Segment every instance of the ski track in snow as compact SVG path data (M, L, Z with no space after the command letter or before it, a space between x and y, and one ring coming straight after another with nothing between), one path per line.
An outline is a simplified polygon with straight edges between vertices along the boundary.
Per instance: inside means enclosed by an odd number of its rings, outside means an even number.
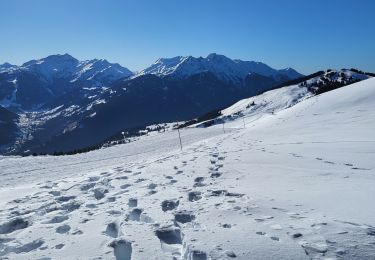
M135 142L72 156L51 157L0 157L0 259L252 259L375 259L375 211L372 200L375 194L374 130L375 122L375 80L368 80L360 83L308 99L288 109L261 116L243 129L242 119L227 122L225 134L219 126L203 129L189 129L181 131L184 148L180 152L177 131L146 136Z

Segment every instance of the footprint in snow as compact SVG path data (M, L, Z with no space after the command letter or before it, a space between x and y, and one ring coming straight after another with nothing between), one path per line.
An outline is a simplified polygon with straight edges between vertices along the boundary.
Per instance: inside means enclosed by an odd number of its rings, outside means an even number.
M23 244L25 245L15 246L9 246L5 248L5 252L3 251L5 253L9 253L14 252L12 253L19 254L26 253L30 252L39 248L44 244L44 240L40 239L38 239L29 243ZM0 258L2 255L2 251L0 251Z
M218 172L214 172L212 173L211 173L210 177L213 178L218 178L223 175L221 174L223 173Z
M293 153L291 153L289 154L297 158L302 158L303 156Z
M112 175L108 172L103 172L99 174L102 176L103 176L107 177Z
M366 170L367 171L371 169L357 167L353 167L350 169L357 170Z
M193 187L202 187L207 185L203 183L204 179L204 177L197 177L194 179L194 183Z
M120 172L124 170L124 168L122 167L116 167L112 169L115 171Z
M303 236L301 233L295 233L290 236L295 239L299 238Z
M197 201L201 199L202 197L202 196L201 192L197 191L192 191L188 193L188 200L191 202Z
M104 230L104 234L105 234L113 238L117 238L119 234L119 226L117 222L112 222L108 224L105 231Z
M179 211L174 214L175 221L184 224L190 222L192 222L196 218L194 214L190 211L182 210L183 211Z
M147 187L148 189L152 190L156 189L156 188L158 185L154 183L150 183Z
M132 252L132 243L124 239L119 239L111 242L111 243L108 245L114 249L114 254L116 258L116 260L131 260Z
M184 256L184 259L192 259L196 260L194 259L201 260L206 260L208 259L207 256L206 252L199 250L188 250Z
M128 206L132 208L133 207L137 207L138 205L138 200L135 198L130 198L128 201Z
M54 196L60 196L61 194L61 192L56 190L52 190L54 191L49 191L49 195L50 194Z
M88 181L91 182L95 182L99 180L101 178L98 176L93 176L89 177Z
M126 176L119 176L114 178L117 180L125 180L129 178Z
M56 228L56 232L60 234L65 234L69 232L71 228L69 225L65 224Z
M67 212L71 212L76 210L80 208L82 203L75 201L72 201L68 202L64 204L62 204L61 209L67 211Z
M46 224L51 224L60 223L65 221L69 219L69 217L64 215L57 215L55 216L51 219L48 221L42 223Z
M329 161L324 161L324 163L328 164L332 164L332 165L336 163Z
M177 208L179 204L179 200L173 199L169 200L164 200L161 204L162 209L164 212L173 210Z
M273 217L271 216L262 216L264 217L260 217L253 219L258 222L263 222L267 220L273 219Z
M115 202L116 201L116 197L115 197L111 196L113 197L108 197L107 200L107 202Z
M94 187L96 184L95 182L90 182L88 183L83 184L80 186L80 190L83 191L87 191Z
M138 183L146 181L148 179L140 178L138 179L133 183Z
M112 216L119 216L123 213L121 211L117 210L110 210L105 213L107 213Z
M167 244L182 244L182 238L181 231L179 228L175 227L164 227L157 229L155 232L156 236L157 236L162 244L164 243Z
M13 232L17 230L24 229L30 226L31 225L29 221L21 218L16 218L14 219L9 221L5 223L0 225L0 234L8 234Z
M64 244L57 244L54 248L59 250L60 249L61 249L66 245Z
M54 198L59 202L66 202L68 201L76 198L76 196L59 196L61 197Z
M100 187L99 188L95 188L94 191L94 195L95 199L99 200L105 197L105 194L108 193L108 189L107 189Z
M139 208L135 208L127 215L127 219L133 221L140 221L140 217L143 211L144 210Z
M126 189L132 186L131 184L124 184L120 186L120 189Z

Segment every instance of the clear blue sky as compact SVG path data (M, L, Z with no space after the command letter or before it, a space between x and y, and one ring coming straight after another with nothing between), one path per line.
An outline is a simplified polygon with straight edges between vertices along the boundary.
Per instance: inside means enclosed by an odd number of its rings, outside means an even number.
M375 72L375 0L188 0L29 0L0 0L0 64L6 61L15 64L20 64L28 60L58 53L68 53L80 59L105 58L113 62L117 62L133 70L139 70L153 63L157 58L184 55L205 56L212 52L220 53L232 58L261 61L276 68L293 67L303 73L308 73L327 68L357 67L364 70Z

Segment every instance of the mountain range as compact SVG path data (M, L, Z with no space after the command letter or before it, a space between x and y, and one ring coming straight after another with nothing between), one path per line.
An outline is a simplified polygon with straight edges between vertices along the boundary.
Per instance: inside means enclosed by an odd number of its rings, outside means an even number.
M251 61L233 60L223 55L212 53L205 58L201 57L197 58L190 56L185 57L181 56L170 58L159 59L152 65L139 73L139 75L152 74L163 77L167 76L171 76L182 79L198 73L207 72L212 72L218 79L226 81L241 84L245 78L251 74L256 74L272 78L276 81L288 80L300 77L302 75L293 69L289 68L278 70L274 69L263 63Z
M26 111L40 108L45 104L77 88L94 87L100 87L111 83L116 80L133 75L131 71L117 64L110 63L106 60L95 60L80 61L67 54L62 55L52 55L42 59L29 61L19 66L12 65L8 63L0 65L0 105L13 108L18 108Z
M161 123L191 120L213 111L220 110L242 99L251 97L272 89L284 86L290 82L301 84L312 93L319 84L319 89L326 87L358 81L368 77L365 73L350 71L332 71L329 77L322 72L307 78L291 68L276 70L261 62L235 60L213 53L204 58L190 56L158 59L154 64L138 73L133 72L119 65L100 59L80 61L69 55L52 55L42 59L30 61L18 66L7 63L0 65L0 122L4 125L0 147L2 153L9 154L52 153L58 151L65 152L99 145L119 133L141 129L148 125Z

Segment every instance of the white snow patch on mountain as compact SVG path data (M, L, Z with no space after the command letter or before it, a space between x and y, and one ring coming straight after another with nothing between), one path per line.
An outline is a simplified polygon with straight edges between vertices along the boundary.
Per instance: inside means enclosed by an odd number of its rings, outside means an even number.
M0 100L0 105L6 108L11 107L19 107L19 105L17 102L17 93L18 89L17 78L13 79L15 80L8 81L12 83L13 83L14 89L10 96L8 96Z
M273 113L286 108L290 107L312 95L307 89L308 88L301 87L297 85L293 85L266 92L263 94L246 99L241 100L233 105L222 111L222 115L225 116L233 115L237 113L241 113L246 116L250 116L256 113Z
M93 107L94 106L101 104L103 104L107 102L103 99L97 99L95 100L89 104L86 108L86 110L91 110Z

